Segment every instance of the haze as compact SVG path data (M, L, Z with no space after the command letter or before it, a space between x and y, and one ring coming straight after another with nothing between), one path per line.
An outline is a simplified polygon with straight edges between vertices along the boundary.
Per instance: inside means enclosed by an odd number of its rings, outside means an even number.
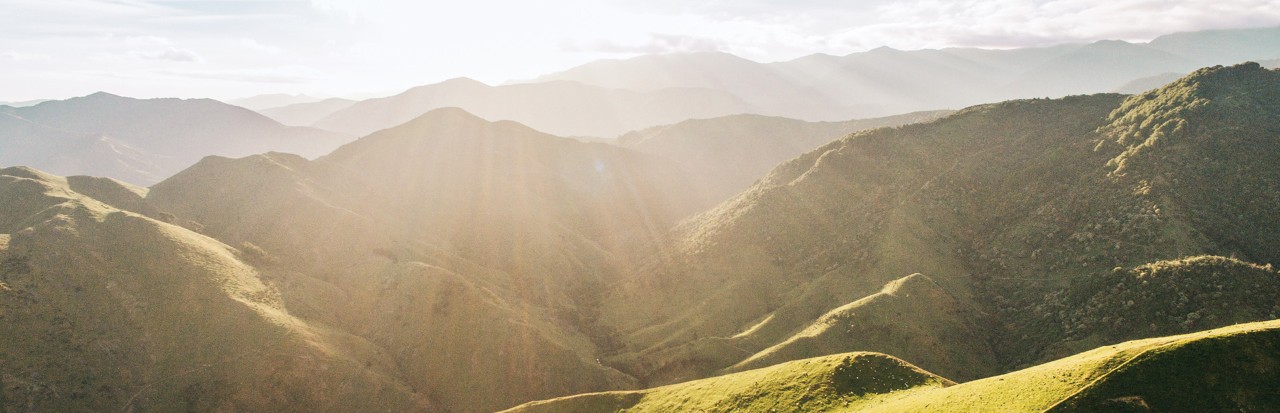
M1280 23L1280 2L1272 0L1188 1L1121 0L869 1L648 1L644 2L567 0L535 2L488 0L461 2L412 2L328 0L185 1L181 0L0 0L0 101L68 98L103 90L134 97L209 97L227 99L265 93L302 93L324 96L370 97L388 95L408 87L464 76L492 84L533 77L595 60L664 52L723 51L761 62L788 60L814 53L842 55L884 46L902 49L962 47L1012 48L1109 39L1144 41L1168 33L1199 30L1274 26Z

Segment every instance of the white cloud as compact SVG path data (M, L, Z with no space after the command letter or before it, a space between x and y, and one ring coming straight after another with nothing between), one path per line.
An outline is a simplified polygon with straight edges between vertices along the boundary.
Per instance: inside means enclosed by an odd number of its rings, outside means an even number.
M262 43L250 38L241 38L239 43L247 49L260 53L267 54L278 54L282 51L280 47L275 46Z
M134 47L157 47L170 46L174 44L173 41L167 38L153 35L137 35L135 36L125 36L123 39L124 43ZM108 35L108 38L112 38L116 36Z
M168 70L156 72L162 74L189 78L219 80L254 83L282 83L287 84L308 83L320 79L324 75L318 70L309 66L294 65L267 69L208 71L172 71Z
M584 44L576 42L568 41L562 43L562 50L572 52L594 52L614 54L650 54L680 52L711 52L727 50L728 46L724 41L703 37L666 34L650 34L647 40L640 42L627 42L607 40L599 40Z
M165 49L146 51L140 51L136 50L128 52L129 56L139 59L148 60L154 60L178 62L204 62L205 60L202 56L191 50L170 47Z
M16 62L25 62L49 60L51 58L49 55L41 54L31 54L12 51L7 51L3 52L0 52L0 60L4 60Z

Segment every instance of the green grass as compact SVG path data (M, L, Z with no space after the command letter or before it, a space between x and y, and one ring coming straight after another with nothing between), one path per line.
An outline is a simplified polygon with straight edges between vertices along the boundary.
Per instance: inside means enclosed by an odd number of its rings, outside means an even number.
M894 400L872 407L849 411L870 412L906 412L911 411L956 412L992 411L1009 412L1066 412L1123 411L1140 403L1156 411L1274 411L1280 396L1274 391L1280 383L1280 320L1237 325L1190 334L1132 341L1105 347L1015 372L942 389L913 390Z
M580 413L703 412L1062 412L1131 411L1273 411L1280 403L1280 357L1280 320L1236 325L1197 333L1132 341L1103 347L1011 373L956 385L892 357L876 353L854 353L792 361L765 368L639 391L595 393L529 403L506 411L512 413L565 412Z
M925 275L916 274L890 282L879 292L827 312L801 331L777 344L755 354L725 370L740 371L788 361L851 351L873 351L893 354L925 369L960 380L982 377L993 374L994 355L990 348L982 344L982 338L976 329L978 313L973 307L967 306Z
M794 411L826 412L869 403L874 399L908 389L939 388L954 384L948 380L921 370L901 360L883 354L862 352L835 355L789 362L764 368L641 391L596 393L527 404L505 411L511 413L559 412L620 412L633 413L656 412L771 412Z

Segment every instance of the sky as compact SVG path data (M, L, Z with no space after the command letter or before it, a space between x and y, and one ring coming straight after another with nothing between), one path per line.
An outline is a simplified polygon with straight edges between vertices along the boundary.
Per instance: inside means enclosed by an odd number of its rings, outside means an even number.
M1014 48L1111 39L1146 41L1163 34L1197 30L1280 26L1280 0L647 0L449 0L0 0L0 101L64 98L104 91L132 97L207 97L226 99L268 93L304 93L312 95L364 97L396 93L410 87L465 76L491 84L534 77L598 59L630 57L650 53L722 51L763 62L787 60L814 53L844 55L883 46L907 50L948 47Z

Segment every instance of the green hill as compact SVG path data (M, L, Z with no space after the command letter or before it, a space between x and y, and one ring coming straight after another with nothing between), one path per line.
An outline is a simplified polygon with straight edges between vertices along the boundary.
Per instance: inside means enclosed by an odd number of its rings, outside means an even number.
M55 410L104 410L493 411L540 399L603 391L567 399L582 409L725 410L841 410L945 403L960 408L1006 403L1023 410L1188 406L1264 410L1272 395L1235 379L1271 383L1271 323L1172 339L1118 343L1277 318L1280 298L1276 245L1280 244L1280 73L1249 64L1203 69L1151 92L1014 101L971 107L935 121L853 133L780 164L746 190L711 208L704 181L675 161L620 147L556 137L511 121L489 122L457 109L441 109L364 137L316 160L275 152L238 158L211 156L147 190L100 178L54 176L26 168L3 169L0 191L0 316L17 333L0 337L0 404ZM1197 385L1216 392L1198 401L1179 399ZM967 383L954 386L911 365Z
M1090 412L1105 411L1128 412L1165 411L1273 411L1280 402L1280 396L1271 390L1280 384L1280 373L1274 367L1280 352L1280 322L1271 321L1238 325L1197 333L1132 341L1104 347L1016 372L941 389L911 390L886 403L855 411L878 412L931 411L942 412L1002 411L1011 412Z
M668 411L747 412L799 411L812 412L1053 412L1240 411L1274 411L1280 398L1273 390L1280 382L1280 373L1274 367L1280 354L1280 320L1231 326L1203 332L1125 342L1096 349L1007 374L956 385L895 358L875 353L851 353L793 361L755 370L639 391L587 394L524 404L504 412L513 413L558 412L591 413Z
M888 283L882 291L829 311L799 332L771 347L761 351L730 367L727 371L739 371L767 366L787 361L840 353L853 348L894 354L947 377L963 380L989 376L994 373L995 360L993 351L982 341L979 321L982 315L972 307L967 307L926 276L916 274Z
M976 332L952 344L958 348L991 348L995 353L993 371L1011 371L1095 346L1159 334L1176 334L1272 317L1274 272L1255 270L1276 262L1280 169L1275 168L1280 74L1253 64L1203 69L1165 87L1138 96L1101 95L1007 102L970 108L934 122L853 134L781 165L747 191L709 211L683 222L676 230L674 252L648 261L610 291L601 314L625 344L606 360L651 386L703 377L793 340L834 310L871 294L903 274L925 273L962 308L976 309ZM1188 298L1214 294L1241 309L1229 312L1192 305L1168 307L1151 298L1163 282L1150 281L1133 292L1109 297L1108 288L1120 288L1111 274L1142 273L1201 255L1238 258L1191 259L1179 276ZM1094 296L1109 302L1121 296L1136 303L1121 315L1080 309ZM913 337L927 322L909 315L901 323L884 326L883 337ZM954 359L943 365L893 352L932 371L981 373ZM821 352L880 350L873 341L831 340L844 344ZM1221 274L1252 273L1239 284Z
M387 355L360 338L307 323L290 315L280 296L256 268L243 262L243 252L188 230L114 208L72 190L65 179L26 168L0 169L0 255L0 317L7 329L0 339L0 409L7 411L347 411L355 409L383 409L401 411L436 411L434 404L400 383L400 374Z
M943 388L954 384L949 380L929 373L893 357L876 353L848 353L788 362L764 368L641 391L588 394L526 404L504 411L508 413L561 412L567 413L620 412L636 413L685 411L712 412L762 412L795 411L822 412L863 405L897 391Z

